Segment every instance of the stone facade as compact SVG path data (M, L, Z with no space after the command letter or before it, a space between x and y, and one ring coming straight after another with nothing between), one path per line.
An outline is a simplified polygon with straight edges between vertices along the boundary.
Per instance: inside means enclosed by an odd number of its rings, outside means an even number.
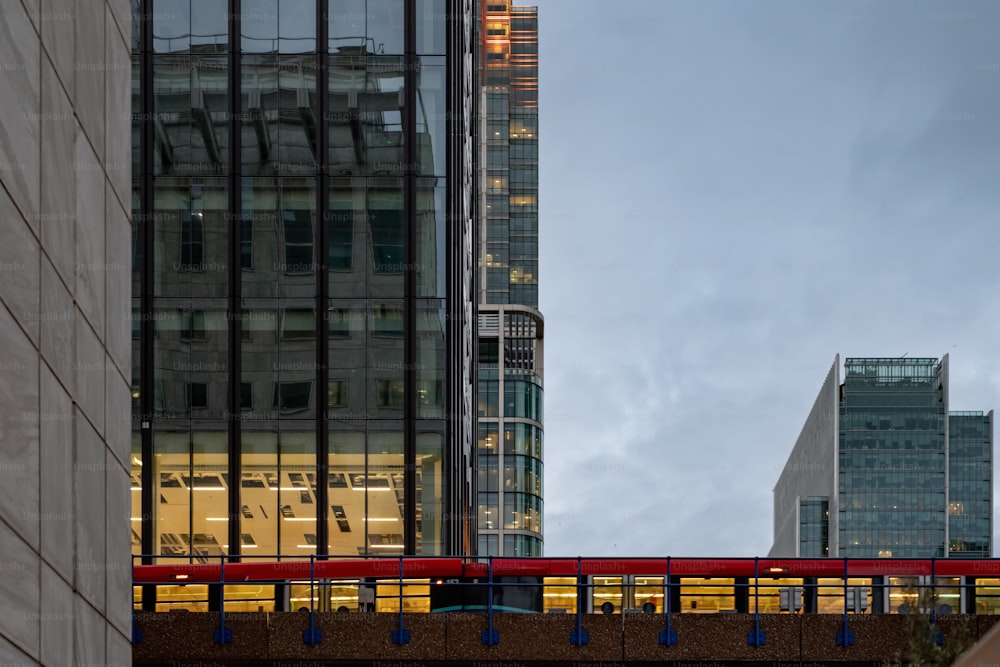
M131 664L129 475L130 205L130 8L128 0L0 0L0 241L0 655L0 665Z

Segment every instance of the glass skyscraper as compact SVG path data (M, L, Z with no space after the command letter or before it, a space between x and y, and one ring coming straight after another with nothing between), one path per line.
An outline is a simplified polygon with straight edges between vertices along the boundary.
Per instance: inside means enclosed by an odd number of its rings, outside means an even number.
M478 483L479 555L542 556L542 470L543 320L538 307L538 19L537 7L515 7L505 0L482 0L480 29L481 55L480 173L479 278Z
M840 383L838 355L775 489L775 556L908 557L988 557L991 553L992 527L992 413L948 411L948 358L848 358L844 365L844 383Z
M474 289L473 238L473 0L133 0L133 212L135 222L133 288L133 553L201 558L222 555L377 555L473 553L475 543L473 368Z

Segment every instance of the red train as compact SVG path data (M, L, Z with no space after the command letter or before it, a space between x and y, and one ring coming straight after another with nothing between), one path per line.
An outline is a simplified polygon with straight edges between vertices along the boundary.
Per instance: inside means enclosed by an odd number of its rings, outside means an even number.
M159 590L156 608L165 608L178 586L224 589L217 597L235 610L248 607L230 603L230 590L259 589L258 597L237 596L242 603L262 602L256 609L290 610L307 601L322 608L350 611L475 611L574 613L627 613L631 611L701 613L713 612L896 613L926 602L918 600L921 590L932 595L934 608L943 613L1000 613L1000 559L602 558L506 558L418 557L338 558L286 561L244 560L240 562L174 563L134 566L133 581L137 591ZM213 606L209 592L204 599L209 608Z

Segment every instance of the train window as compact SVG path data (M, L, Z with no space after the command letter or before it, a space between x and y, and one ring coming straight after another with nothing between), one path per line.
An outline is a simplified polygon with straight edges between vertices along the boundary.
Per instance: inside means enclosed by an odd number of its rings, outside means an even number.
M252 584L230 584L225 586L225 612L274 612L274 586L260 583Z
M543 612L548 613L576 613L577 601L577 577L544 577L543 582Z
M796 588L800 595L803 588L803 579L771 578L762 578L757 581L759 587L755 597L754 580L750 578L749 599L749 613L756 612L755 600L759 600L759 613L780 613L781 592L782 588Z
M942 614L961 613L961 577L937 577L935 580L935 586L934 593L936 597L937 609L937 613Z
M294 583L289 586L288 608L293 612L304 608L309 609L311 604L318 611L334 611L346 606L348 611L355 612L359 611L359 580L355 579L348 580L330 580L317 583L314 588L307 583L300 582Z
M593 599L593 609L596 610L602 609L602 605L609 602L613 607L614 613L621 613L624 587L622 577L611 577L595 576L593 579L593 587L592 591Z
M1000 614L1000 579L996 578L978 578L976 581L976 588L975 592L976 600L976 614L993 615Z
M818 578L817 583L817 613L824 614L842 614L845 608L844 589L844 580L840 578ZM871 580L866 578L848 578L849 603L854 602L854 606L849 611L863 611L871 606L872 594Z
M735 601L734 578L686 577L681 577L681 605L680 612L685 613L707 613L730 612L736 609Z
M632 597L632 607L635 609L642 609L645 604L650 603L655 604L655 613L664 613L664 577L656 577L636 576L634 582L634 587Z
M430 579L420 579L418 580L410 580L402 586L402 603L404 612L430 613ZM376 612L398 612L400 605L400 585L379 582L376 588Z
M921 578L917 576L905 576L901 577L888 577L889 591L889 612L904 614L917 605L919 595L922 589L921 585Z
M208 586L201 584L191 584L187 585L161 585L156 588L156 611L160 612L184 609L193 612L201 612L208 611Z

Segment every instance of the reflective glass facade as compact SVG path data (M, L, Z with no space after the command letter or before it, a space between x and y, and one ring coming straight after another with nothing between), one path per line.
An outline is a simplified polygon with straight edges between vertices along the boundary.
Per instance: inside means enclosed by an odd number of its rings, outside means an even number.
M848 358L844 365L844 381L839 383L839 356L823 387L775 490L775 542L771 556L812 556L925 558L932 557L990 557L992 537L992 413L948 411L948 357L937 358ZM787 518L794 512L797 517L795 546L788 541Z
M505 0L482 0L480 27L482 92L479 131L480 135L481 221L479 227L479 378L478 387L479 447L479 551L481 555L542 556L542 470L543 320L538 308L538 18L536 7L515 7Z
M952 412L949 416L949 476L948 480L949 552L951 556L986 557L991 556L992 494L992 413L987 415L977 412Z
M473 439L473 344L472 115L472 3L463 0L135 0L133 22L133 250L133 553L198 557L215 555L406 554L471 553L474 547Z
M809 497L800 502L800 550L798 555L802 557L822 557L829 556L829 500L825 497Z
M845 362L845 378L841 393L839 451L839 539L841 556L944 557L946 542L946 494L947 408L941 368L937 359L904 358L900 359L849 359Z

